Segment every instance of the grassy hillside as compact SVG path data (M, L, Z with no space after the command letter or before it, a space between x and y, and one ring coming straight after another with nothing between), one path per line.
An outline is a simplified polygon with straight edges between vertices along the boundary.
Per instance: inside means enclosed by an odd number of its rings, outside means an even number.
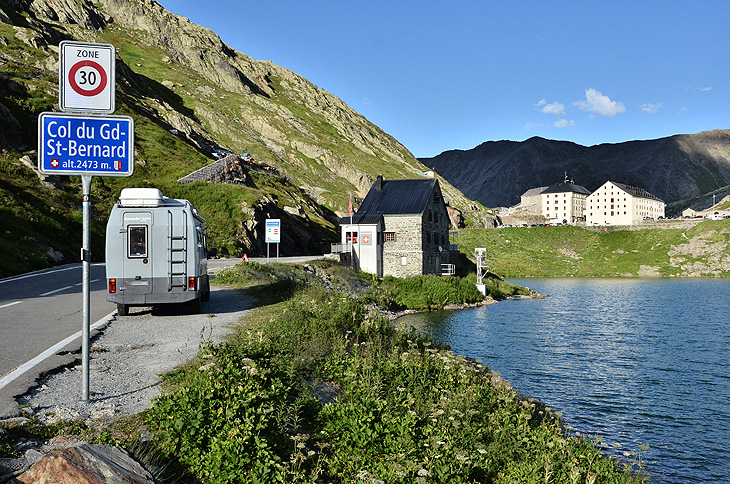
M471 257L475 247L486 247L488 252L488 262L493 273L506 277L624 277L629 276L652 277L730 277L730 220L704 222L691 229L655 229L632 231L595 232L572 226L490 229L473 229L461 231L457 240L461 251Z
M224 45L216 34L164 10L158 3L133 0L90 2L80 1L32 0L22 3L0 4L0 217L6 222L0 234L0 277L77 260L81 241L81 190L79 177L43 177L36 174L37 116L43 111L58 111L58 43L65 39L110 43L116 46L116 114L132 116L135 123L135 172L129 179L95 177L92 186L92 260L103 260L104 228L108 213L123 187L157 187L168 197L188 198L208 220L210 246L232 255L265 253L262 227L264 218L280 218L289 230L283 233L282 248L286 254L318 253L336 239L335 222L347 207L349 195L363 196L379 173L388 178L411 178L424 168L406 148L331 94L285 68L251 58ZM213 161L214 147L252 155L247 168L252 186L203 183L180 185L175 180ZM483 209L441 179L444 194L468 221L482 222L487 216Z

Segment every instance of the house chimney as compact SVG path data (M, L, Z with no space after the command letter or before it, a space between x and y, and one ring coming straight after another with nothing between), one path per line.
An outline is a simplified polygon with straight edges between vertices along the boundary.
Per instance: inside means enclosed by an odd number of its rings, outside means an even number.
M378 175L376 181L376 190L378 191L382 191L383 185L383 177L382 175Z

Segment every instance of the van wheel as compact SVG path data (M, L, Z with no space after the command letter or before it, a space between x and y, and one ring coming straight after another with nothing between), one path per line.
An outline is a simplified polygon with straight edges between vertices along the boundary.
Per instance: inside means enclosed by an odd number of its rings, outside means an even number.
M201 302L199 298L197 298L190 301L190 310L191 314L200 314L201 310Z
M117 311L119 316L127 316L129 312L129 306L124 304L118 303L117 304Z
M209 288L202 294L201 299L202 302L206 302L210 300L210 290Z

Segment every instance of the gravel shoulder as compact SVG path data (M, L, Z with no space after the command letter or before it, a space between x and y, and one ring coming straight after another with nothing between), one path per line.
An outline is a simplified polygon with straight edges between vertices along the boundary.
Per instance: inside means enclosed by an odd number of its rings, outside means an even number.
M195 357L202 341L220 342L229 331L230 327L238 323L254 305L254 300L239 290L212 286L210 301L202 305L201 314L187 315L187 308L166 307L162 308L131 308L129 317L116 316L91 340L89 386L90 402L81 402L82 382L81 354L76 361L38 382L38 386L19 398L18 403L23 406L23 414L32 414L45 423L51 424L59 420L71 420L81 418L93 421L102 421L138 413L152 406L152 400L160 395L162 375Z

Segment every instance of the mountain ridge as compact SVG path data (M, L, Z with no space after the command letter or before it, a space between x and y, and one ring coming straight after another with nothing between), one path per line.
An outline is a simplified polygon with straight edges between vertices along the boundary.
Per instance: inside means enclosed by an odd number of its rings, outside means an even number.
M418 158L425 165L435 167L437 172L469 197L491 207L518 204L520 195L530 188L549 185L562 180L566 173L577 183L593 191L607 180L615 181L643 188L670 204L697 197L730 184L730 130L717 129L694 134L678 134L652 140L636 140L619 143L604 143L587 147L568 141L549 140L541 137L533 137L521 142L511 141L487 141L470 150L449 150L431 158Z

